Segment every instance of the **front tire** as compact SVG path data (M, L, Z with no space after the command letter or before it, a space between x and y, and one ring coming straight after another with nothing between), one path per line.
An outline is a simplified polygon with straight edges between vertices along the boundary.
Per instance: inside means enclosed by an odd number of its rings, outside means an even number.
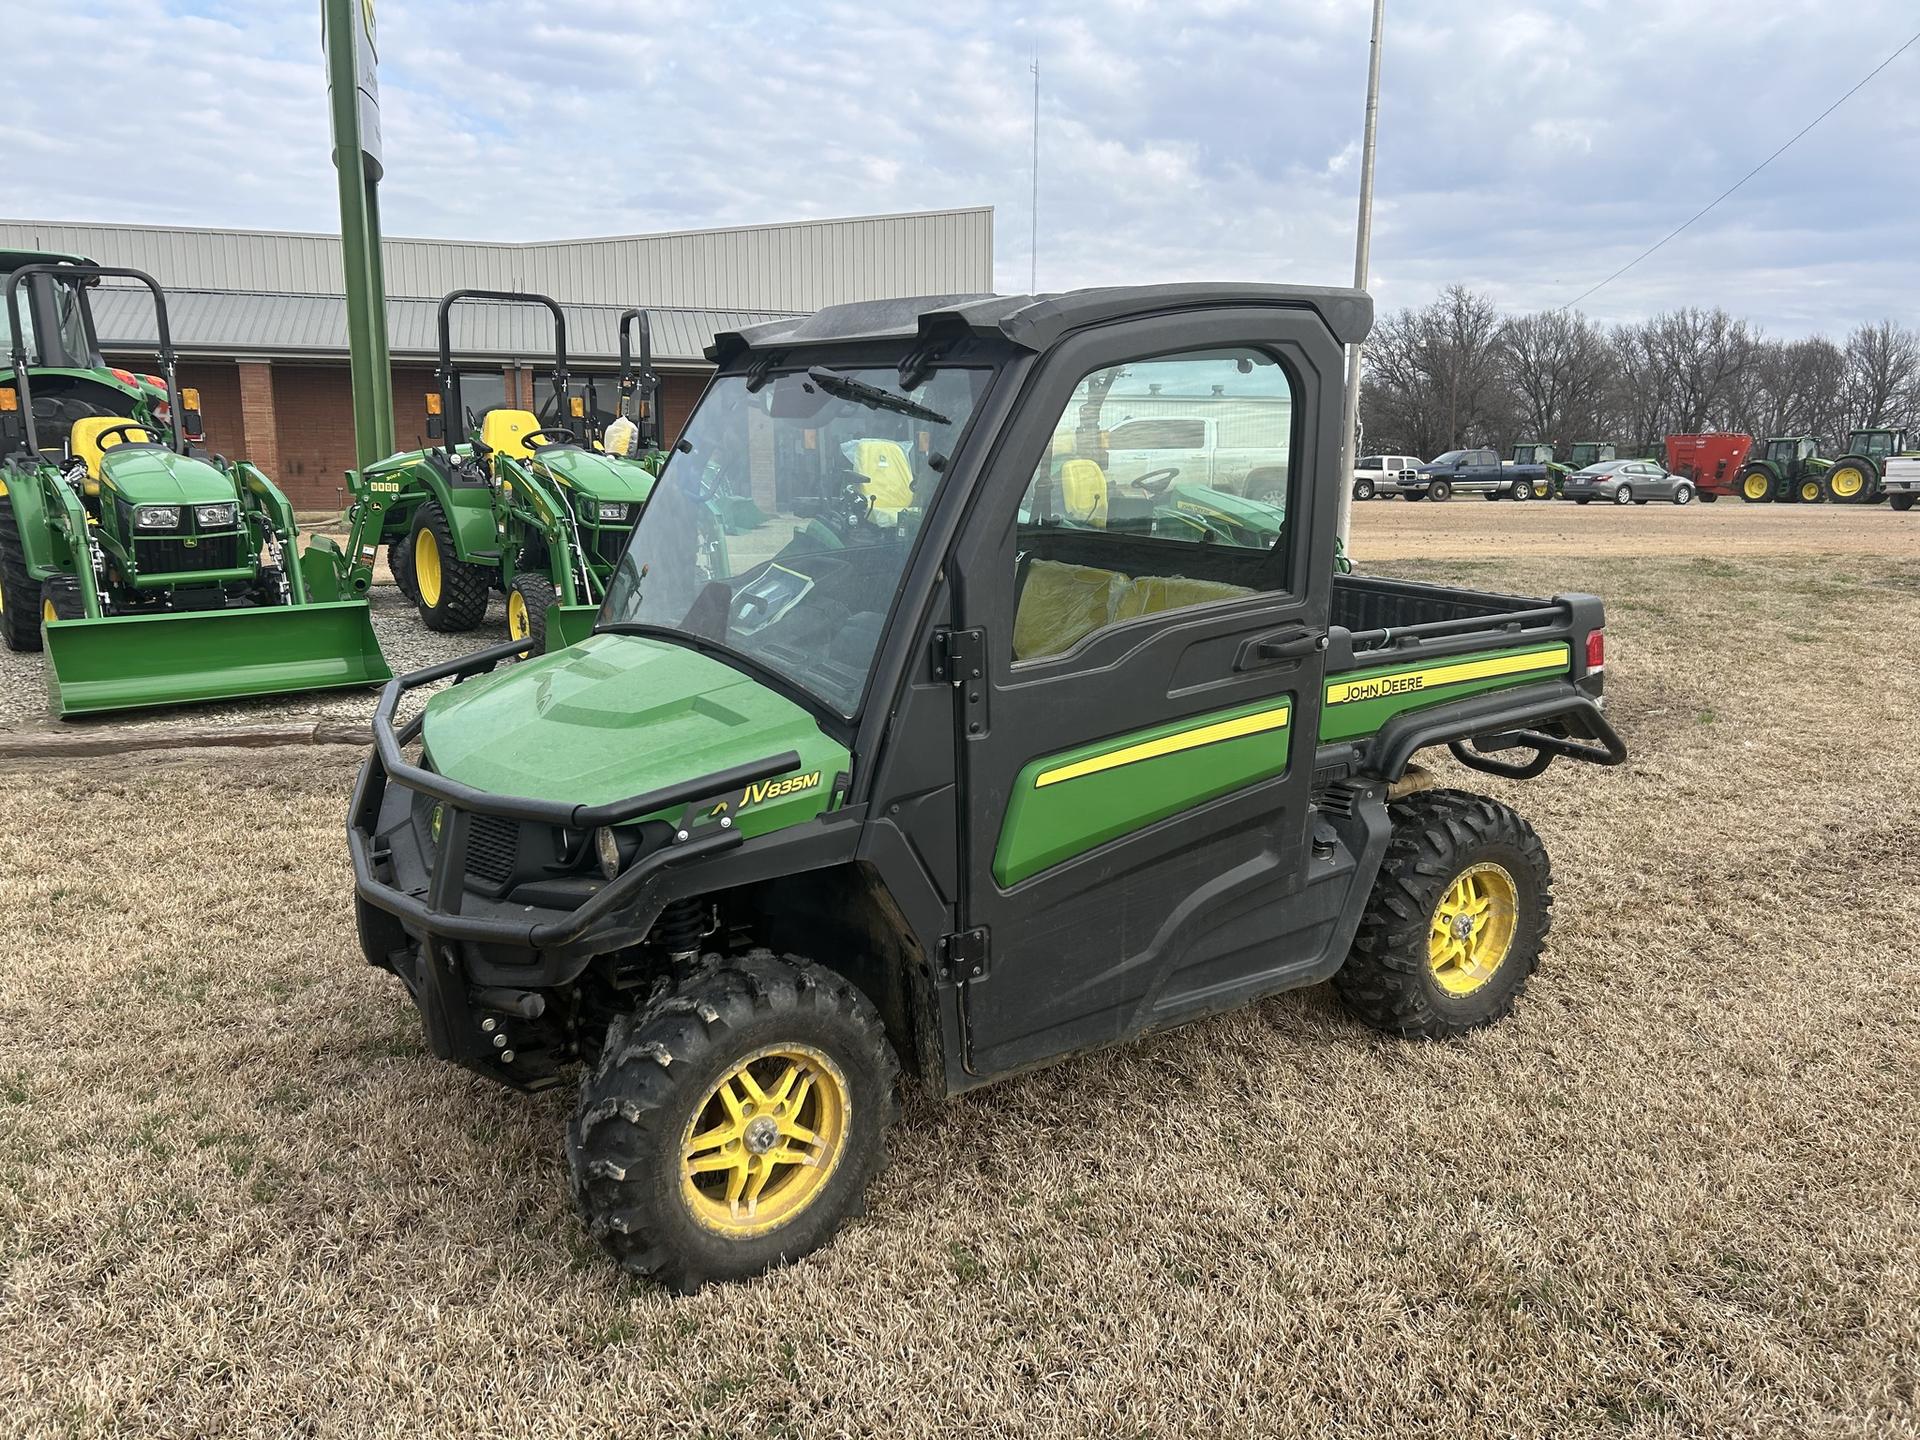
M0 495L0 638L11 651L39 651L42 647L40 626L42 586L33 579L27 563L16 516L9 498Z
M483 621L490 595L492 575L486 567L459 561L450 525L437 501L427 501L417 512L408 544L412 553L412 569L418 613L429 629L445 633L472 630Z
M531 654L543 654L547 652L548 608L556 601L556 590L552 581L545 575L529 571L516 574L507 591L507 617L509 638L515 640L529 639L533 641Z
M597 1068L584 1083L568 1138L574 1197L591 1232L628 1272L685 1294L709 1282L746 1279L818 1249L859 1208L866 1185L883 1163L885 1132L897 1114L898 1065L876 1010L858 989L834 972L759 950L744 956L716 959L677 983L640 1013L615 1020L607 1034Z
M1683 483L1675 487L1673 498L1673 503L1677 505L1688 505L1694 500L1695 492L1690 485Z
M1507 1015L1536 967L1551 922L1552 876L1546 849L1526 821L1505 805L1461 791L1432 790L1405 797L1388 807L1393 829L1388 848L1348 957L1332 982L1347 1010L1374 1028L1407 1038L1435 1038L1459 1035Z
M1442 480L1436 480L1430 484L1425 497L1437 502L1449 501L1453 492L1450 482Z
M86 618L84 597L77 578L70 575L60 574L48 578L41 586L40 618L44 621L64 621Z

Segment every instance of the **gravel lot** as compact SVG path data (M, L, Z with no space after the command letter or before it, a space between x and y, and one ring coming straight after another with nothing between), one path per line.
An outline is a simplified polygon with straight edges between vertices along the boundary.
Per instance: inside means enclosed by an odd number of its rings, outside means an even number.
M1320 988L1006 1082L943 1107L912 1096L867 1214L821 1254L761 1281L678 1300L622 1281L580 1234L565 1191L565 1091L523 1100L431 1060L399 985L361 964L352 934L340 818L356 755L344 746L63 766L0 763L0 797L16 837L0 907L11 960L0 975L0 1435L1397 1436L1896 1436L1920 1431L1920 786L1907 742L1920 701L1911 620L1920 592L1920 529L1883 511L1807 513L1792 533L1843 538L1829 553L1673 553L1699 511L1630 512L1647 552L1541 555L1485 537L1543 523L1535 506L1360 506L1364 555L1407 513L1468 556L1380 568L1530 593L1589 588L1609 597L1610 712L1635 752L1619 770L1563 765L1524 785L1444 773L1518 804L1544 835L1559 879L1553 939L1514 1017L1457 1045L1406 1045L1361 1030ZM387 591L382 622L418 639Z

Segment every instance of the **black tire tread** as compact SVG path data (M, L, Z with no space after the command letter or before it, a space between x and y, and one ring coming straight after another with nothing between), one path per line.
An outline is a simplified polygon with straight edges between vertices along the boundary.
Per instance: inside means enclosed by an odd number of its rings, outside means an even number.
M8 649L19 652L39 651L42 647L40 624L41 585L32 579L27 563L16 514L10 498L0 497L0 591L0 635Z
M417 588L414 583L414 569L410 531L408 536L398 541L390 541L387 545L387 556L389 567L397 587L408 601L417 605L419 600Z
M463 632L477 627L484 620L491 593L493 574L487 568L458 560L450 525L437 501L428 501L419 508L408 543L424 528L432 530L441 553L442 592L439 605L430 607L416 597L416 607L427 628L443 633Z
M1467 792L1436 788L1406 796L1390 804L1391 839L1346 962L1333 978L1334 989L1348 1010L1373 1028L1410 1039L1454 1036L1507 1015L1536 967L1551 924L1551 868L1545 849L1527 821L1505 805ZM1540 903L1532 913L1524 905L1504 975L1491 979L1468 1014L1437 1005L1427 961L1428 928L1432 910L1446 884L1478 853L1495 846L1509 847L1520 854L1536 879Z
M527 605L530 638L534 641L533 654L544 654L547 650L547 608L557 601L557 591L552 579L538 571L523 571L516 574L509 587L509 601L514 590L518 590L524 597Z

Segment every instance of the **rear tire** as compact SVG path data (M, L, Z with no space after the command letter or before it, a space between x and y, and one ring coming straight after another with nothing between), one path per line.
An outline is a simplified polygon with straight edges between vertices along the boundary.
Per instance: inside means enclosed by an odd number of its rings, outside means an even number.
M1536 968L1551 922L1552 876L1547 852L1528 823L1508 807L1466 792L1432 789L1391 803L1392 836L1351 950L1332 982L1346 1009L1374 1028L1410 1039L1457 1036L1507 1015ZM1463 896L1486 896L1484 908L1473 912L1471 899L1453 909Z
M1370 480L1359 480L1354 483L1353 490L1353 498L1357 501L1364 501L1373 499L1375 494L1374 482Z
M1526 501L1533 498L1533 486L1531 481L1522 481L1516 483L1511 492L1511 498L1516 501Z
M1878 500L1876 477L1861 461L1846 461L1831 468L1824 478L1825 497L1831 504L1871 504Z
M426 627L444 634L475 629L484 619L491 591L492 573L485 567L459 561L450 526L437 501L427 501L418 510L408 544L413 552L413 576L417 592L416 606Z
M1447 501L1451 498L1453 491L1450 481L1436 480L1430 484L1426 493L1426 498L1439 502Z
M1893 511L1904 512L1911 510L1919 498L1910 493L1901 493L1888 496L1888 502Z
M1614 504L1623 506L1634 502L1634 497L1630 486L1622 485L1616 492L1614 498Z
M0 637L8 649L19 652L39 651L42 647L40 624L41 585L32 579L27 563L16 516L9 497L0 497Z
M537 655L547 653L548 607L556 601L556 590L551 580L545 575L530 571L516 574L507 591L507 616L509 639L530 639L534 642L531 653Z
M627 1271L685 1294L709 1282L745 1279L804 1256L828 1241L860 1206L867 1184L884 1162L885 1133L897 1114L898 1065L876 1010L859 989L832 971L759 949L745 956L710 959L637 1014L617 1018L609 1028L597 1066L584 1082L567 1138L574 1198L592 1234ZM803 1078L792 1082L801 1097L791 1113L773 1109L783 1065L797 1066ZM739 1195L758 1173L757 1201L743 1207Z

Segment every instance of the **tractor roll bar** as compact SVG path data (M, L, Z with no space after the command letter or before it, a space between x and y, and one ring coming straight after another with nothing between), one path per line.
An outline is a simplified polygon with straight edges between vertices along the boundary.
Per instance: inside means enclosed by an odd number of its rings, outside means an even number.
M657 402L660 379L653 367L649 312L638 308L629 308L620 315L618 325L619 364L618 387L621 414L625 413L628 400L638 391L642 398L642 411L635 419L640 422L640 437L642 448L659 448L661 433ZM630 327L637 327L639 338L639 369L635 371Z
M449 450L466 438L465 414L460 397L460 377L452 362L451 311L461 301L483 301L544 306L552 315L554 326L555 363L552 380L560 414L566 414L567 360L566 325L561 306L550 297L536 293L469 288L452 291L442 297L437 308L437 326L439 349L438 385L446 418L444 447Z
M35 263L23 266L10 273L4 297L11 341L11 359L29 451L37 454L39 450L31 400L31 379L23 331L20 322L19 294L22 283L41 274L77 288L110 277L133 279L146 287L153 295L158 335L158 354L167 388L172 448L184 455L187 451L183 408L178 384L177 365L164 293L158 282L145 272L133 268L92 265ZM84 306L84 319L90 343L97 346L89 306Z

